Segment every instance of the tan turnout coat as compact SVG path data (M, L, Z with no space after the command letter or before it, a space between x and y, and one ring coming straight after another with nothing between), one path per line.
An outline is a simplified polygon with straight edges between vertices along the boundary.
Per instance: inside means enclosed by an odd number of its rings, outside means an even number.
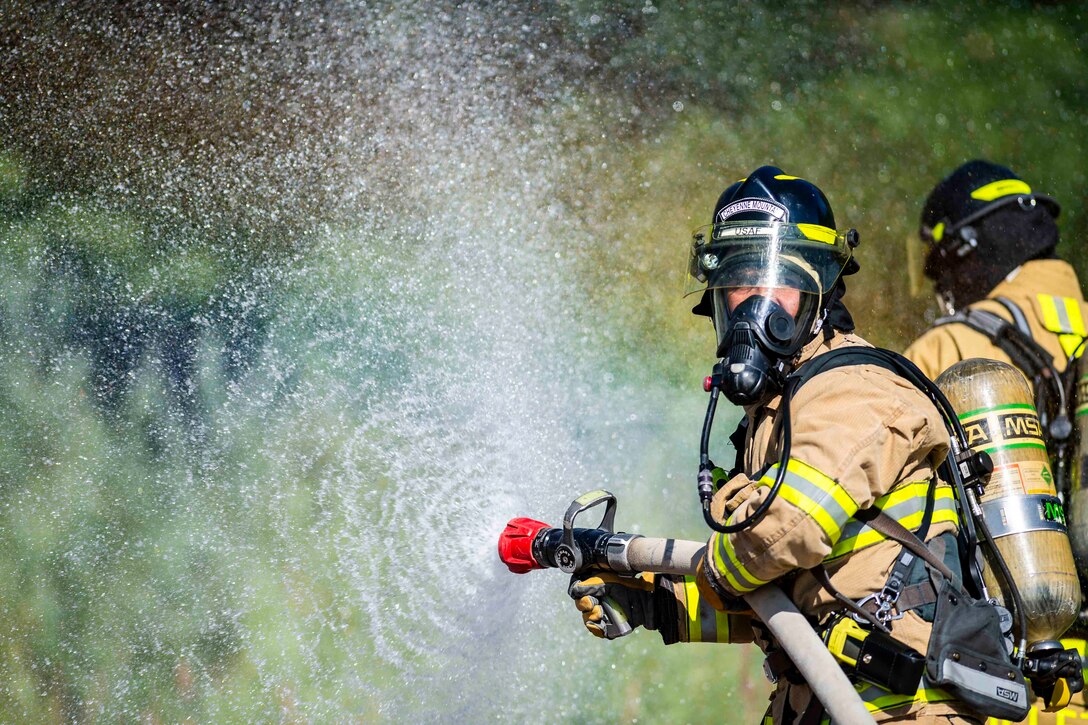
M948 433L935 407L914 385L887 370L871 365L849 365L820 373L799 389L791 404L792 446L787 480L765 517L749 529L731 535L715 534L707 545L706 573L719 588L740 596L767 581L781 586L804 614L820 621L842 608L808 570L823 563L835 587L856 601L882 589L901 547L851 518L856 509L869 507L885 496L885 504L914 505L948 450ZM748 516L766 498L777 461L781 396L746 410L749 426L743 473L727 480L714 497L712 512L720 522L728 515L731 524ZM878 722L906 716L952 716L969 711L943 693L919 701L861 684L859 689ZM771 713L776 724L801 715L814 696L806 685L791 685L782 678L772 695ZM924 654L931 626L913 612L893 622L893 636ZM928 539L957 528L950 489L942 484ZM839 346L869 346L863 339L851 334L836 334L829 343L820 336L802 351L801 364ZM772 644L762 640L759 645L766 650Z

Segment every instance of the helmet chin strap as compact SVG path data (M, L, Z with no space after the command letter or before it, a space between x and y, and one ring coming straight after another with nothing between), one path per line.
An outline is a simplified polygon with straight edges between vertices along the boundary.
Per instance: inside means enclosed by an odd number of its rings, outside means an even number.
M813 267L800 257L790 255L784 258L789 260L811 278L817 291L817 300L816 309L820 311L823 307L823 293L819 275ZM810 328L810 334L809 341L815 338L823 327L825 321L830 310L825 309L813 322Z
M811 335L810 340L815 338L823 328L824 324L830 310L825 308L820 316L814 320L811 330ZM822 289L817 285L818 291L817 309L822 309L822 300L823 296Z

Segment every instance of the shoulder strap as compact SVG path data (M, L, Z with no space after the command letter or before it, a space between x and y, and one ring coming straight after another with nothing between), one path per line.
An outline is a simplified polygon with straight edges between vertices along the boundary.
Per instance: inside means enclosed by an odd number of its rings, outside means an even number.
M888 370L898 375L900 371L884 356L886 351L878 352L878 349L860 346L850 346L835 349L821 355L804 365L789 377L797 380L794 386L794 392L817 374L843 366L869 364Z
M857 511L855 517L865 521L869 526L899 543L905 548L941 573L946 578L958 583L958 579L942 560L936 557L933 553L919 537L884 512L878 509L869 508Z
M999 296L993 299L1003 306L1010 314L1018 330L1030 339L1034 339L1031 328L1023 311L1018 305L1011 300L1003 296Z
M991 342L1005 353L1016 366L1038 383L1039 379L1047 376L1050 366L1050 355L1031 337L1030 330L1026 333L1019 327L1020 321L1015 325L996 314L984 310L968 309L950 316L938 319L933 326L940 326L957 323L962 324L986 336ZM1027 323L1020 308L1009 302L1015 309L1014 320L1018 314L1026 327Z

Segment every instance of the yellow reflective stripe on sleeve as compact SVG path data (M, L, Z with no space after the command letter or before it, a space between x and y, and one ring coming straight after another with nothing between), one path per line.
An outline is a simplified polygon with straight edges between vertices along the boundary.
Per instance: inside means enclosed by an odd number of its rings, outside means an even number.
M1081 306L1076 300L1069 298L1063 298L1065 305L1067 315L1069 319L1072 330L1072 334L1083 337L1088 334L1086 331L1085 325L1081 310Z
M956 699L948 692L937 688L920 688L915 694L900 695L868 683L857 683L855 688L869 712L879 712L921 702L928 703L936 703L952 701Z
M1040 304L1042 310L1044 327L1048 330L1054 332L1068 332L1068 330L1062 330L1058 315L1056 301L1052 295L1038 294L1037 298Z
M701 641L701 631L698 614L699 604L699 591L694 577L684 576L684 583L686 614L688 629L688 642L694 642Z
M716 637L715 641L719 643L730 643L730 627L729 614L725 612L714 610L715 621L716 625Z
M699 614L700 606L698 606L698 587L695 582L695 577L683 577L683 584L684 595L688 598L688 642L703 642L703 624Z
M711 539L710 545L713 551L714 564L717 572L724 578L731 588L739 592L750 592L768 583L750 574L744 566L738 560L727 535L716 532Z
M829 562L842 556L856 552L886 540L887 536L867 527L862 533L848 539L843 538L823 561ZM958 517L955 511L935 511L932 520L932 524L941 523L950 523L958 525ZM915 529L921 524L922 512L900 522L908 529Z
M1084 336L1086 332L1079 304L1075 299L1042 294L1038 294L1037 297L1043 312L1044 326L1051 332Z
M797 459L789 459L783 484L779 490L779 496L795 506L816 521L828 538L829 545L833 546L841 537L842 529L857 511L858 506L840 484L813 467ZM775 463L759 480L759 486L772 486L780 466Z
M909 530L915 530L923 520L929 481L922 481L905 484L875 501L873 505L900 523ZM843 527L842 536L824 561L829 561L876 544L887 539L884 535L859 520L853 519ZM941 485L935 490L934 509L931 523L959 523L952 490L949 486Z
M1014 194L1032 194L1031 189L1029 185L1021 180L1015 179L1005 179L989 183L971 192L971 197L983 201L991 201L1006 196Z
M1076 335L1059 335L1059 341L1067 357L1069 356L1073 356L1084 341L1084 336Z

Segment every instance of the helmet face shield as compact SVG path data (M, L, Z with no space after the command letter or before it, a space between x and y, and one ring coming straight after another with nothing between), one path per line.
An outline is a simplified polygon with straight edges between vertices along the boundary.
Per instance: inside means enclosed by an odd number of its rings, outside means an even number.
M851 251L846 234L815 224L793 225L775 222L734 221L716 224L696 231L689 261L688 292L708 291L719 349L727 341L736 308L750 298L756 299L745 307L745 316L754 316L754 322L766 336L765 343L778 354L791 355L810 338L824 299L834 286L851 258ZM789 315L791 325L782 320L783 315Z
M851 257L851 250L846 240L846 234L815 224L794 225L774 222L737 221L717 224L696 230L689 260L687 294L704 290L725 289L769 289L788 288L820 297L829 293Z

